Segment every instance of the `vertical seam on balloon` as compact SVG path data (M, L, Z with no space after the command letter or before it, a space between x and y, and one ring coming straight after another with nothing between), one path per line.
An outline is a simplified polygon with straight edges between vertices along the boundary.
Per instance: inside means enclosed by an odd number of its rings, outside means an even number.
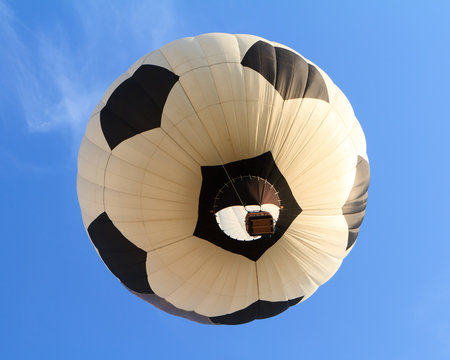
M302 133L305 128L306 124L310 121L311 117L318 105L318 103L316 103L313 110L310 113L308 117L305 122L305 124L299 132L296 137L298 139ZM329 102L330 108L327 113L323 118L320 125L316 128L313 135L308 139L307 143L308 143L318 129L322 124L324 120L329 114L331 110L332 107L333 109L333 104L335 100L335 96L332 102ZM304 146L304 144L300 150L299 152L298 150L296 155L292 157L292 159L287 167L287 168L291 166L292 162L296 159L299 153L303 150ZM328 88L325 82L325 86ZM303 100L302 98L302 102L303 104ZM314 66L313 64L310 65ZM309 64L308 61L307 64Z
M272 95L272 100L270 105L269 112L267 119L264 140L263 147L264 151L268 149L272 149L273 140L272 138L272 143L270 146L268 145L270 128L271 128L272 121L275 105L274 105L278 95L279 95L275 88L278 73L277 69L278 62L275 48L271 42L266 42L272 47L275 61L274 66L274 84L270 87ZM261 76L267 81L262 83L266 83L265 90L266 94L268 88L266 82L270 84L271 83L260 74L258 73ZM283 109L284 100L281 108ZM259 116L258 121L259 123Z
M196 306L195 310L197 310L199 306L201 306L205 301L209 295L216 295L222 298L225 297L229 297L223 294L223 290L225 283L226 282L222 282L221 285L222 285L219 292L216 291L216 292L209 291L202 301ZM220 269L217 276L215 280L215 284L217 281L217 280L220 276L227 268L226 266L225 266L227 262L225 261L223 261L221 265ZM231 299L230 303L231 305L231 301L232 301Z
M247 86L244 67L241 67L240 72L241 70L244 95L245 105L246 117L245 122L248 129L249 115L249 111L248 107L249 107L248 101ZM238 44L239 58L240 59L239 64L241 64L243 57L241 50L239 39L241 35L235 34L234 36ZM239 133L240 138L243 135L244 135L244 139L246 139L246 145L245 143L246 152L248 156L252 154L250 150L250 143L247 137L246 138L244 134Z
M186 120L189 116L189 115L181 119L177 124L173 124L173 128L172 126L171 130L174 129L182 139L183 140L191 147L194 152L193 153L201 159L200 161L196 161L194 157L190 152L191 156L199 166L203 166L200 164L206 162L203 155L198 151L197 150L193 144L184 134L179 128L178 126ZM168 119L173 123L173 122L168 116L167 119ZM173 139L179 146L178 142Z
M104 170L103 175L103 184L98 184L98 182L93 182L88 179L84 176L80 174L79 169L77 172L77 176L87 182L96 186L100 186L102 191L102 199L103 211L106 211L105 208L104 196L105 174L108 161L111 153L107 151L100 147L90 139L88 137L84 136L85 139L102 151L106 153L108 157L106 161ZM101 214L96 214L96 216L94 216L94 220L98 215L102 214L100 213ZM97 200L96 202L95 200L95 204L98 204ZM86 213L82 211L82 214ZM96 211L97 213L97 208Z
M315 134L318 130L323 124L326 118L328 117L332 110L337 114L343 124L343 120L342 117L334 106L334 102L336 98L336 96L335 96L332 103L330 103L330 107L327 113L323 118L319 126L315 129L314 133L308 140L305 145L315 136ZM323 158L317 163L309 167L297 175L297 176L301 176L317 166L323 161L328 158L329 155ZM344 129L345 127L347 131L347 135L343 137L341 142L337 145L339 146L343 144L350 136L351 132L346 128L344 123ZM300 152L303 151L304 147L303 145L302 147L292 159L289 164L288 167L292 166L291 165L295 160ZM310 114L307 120L308 120L308 122L317 106L317 104L314 109ZM352 142L353 147L354 147L354 143ZM342 175L348 173L347 171L346 173L340 175Z
M206 292L206 296L201 299L204 300L208 294L218 295L221 296L221 294L216 292L210 292L206 291L195 285L195 282L190 281L196 274L200 272L205 265L206 264L214 260L214 256L210 256L200 265L197 268L182 285L175 290L168 294L164 299L169 302L171 302L166 299L175 293L175 292L184 287L188 284L191 288L193 287L201 293ZM204 301L201 301L195 305L193 309L195 309ZM190 253L191 253L197 250L199 248L195 248L195 249L189 252ZM226 262L222 262L222 264L221 271L224 267L224 263ZM195 313L195 310L184 310L187 311L194 311Z
M301 124L299 131L294 134L293 135L293 141L290 143L294 144L297 142L302 132L306 126L311 116L311 113L306 120L305 118L305 121L302 121ZM301 99L301 103L297 110L296 115L297 117L300 111L300 108L305 101L305 99ZM291 151L287 151L287 154L291 153ZM290 150L294 147L292 146L291 145ZM281 150L280 149L280 154L277 155L280 156L281 152Z
M297 175L300 176L304 174L313 169L324 161L328 159L332 154L331 152L325 156L321 157L322 158L310 166L300 173ZM336 145L335 150L338 148L348 140L349 136L350 133L348 131L347 135L342 137L341 141L337 144ZM341 174L342 175L346 173Z
M246 117L245 120L247 123L248 118L247 95L245 85L245 79L243 75L243 67L239 66L240 80L239 84L244 92L244 97L241 101L245 104ZM242 135L239 130L239 118L238 120L235 106L233 106L233 111L237 133L238 143L240 154L242 153L244 147L242 143ZM234 45L236 48L239 55L238 58L239 61L237 65L241 65L242 57L241 51L238 38L236 34L233 34L232 36L234 40ZM232 88L233 99L238 98L235 95L233 85ZM243 154L249 155L248 151Z
M112 154L112 149L111 151L106 162L105 169L104 167L103 186L103 208L105 213L107 213L106 208L105 198L106 186L106 174L109 162Z
M241 267L241 263L237 262L236 268L237 266L236 274L234 278L234 286L232 291L231 294L232 299L229 304L226 314L230 314L235 311L231 311L231 310L233 303L233 299L236 299L236 293L238 281L237 278L238 278L240 273L241 273L240 269ZM247 303L247 298L245 298L245 306ZM237 259L233 257L233 261ZM232 267L235 268L235 266ZM248 286L248 281L247 284Z
M319 124L315 128L312 133L305 142L303 142L300 148L296 153L296 155L292 157L292 159L287 167L287 168L291 166L292 163L305 148L312 140L319 129L323 124L330 113L332 108L332 106L330 106L328 110L324 116L322 118ZM318 105L318 103L316 103L314 107L314 109L309 115L307 121L309 122L312 117L312 113L314 112Z
M352 121L353 119L350 129L346 127L346 124L340 112L336 109L335 104L334 105L338 92L342 96L348 100L346 97L339 88L333 83L334 86L336 90L335 93L335 97L334 95L333 101L330 105L340 119L344 126L348 132L347 138L348 137L350 137L353 146L356 154L359 155L357 146L353 140L354 139L350 136L353 130L357 125L357 122L359 125L359 122L355 115L352 107L350 103L348 103L348 105L352 111L352 116L353 114Z
M281 270L278 262L270 256L268 256L272 263L276 273L277 274L280 281L279 285L282 290L283 295L284 299L276 299L275 301L287 301L288 299L286 292L285 283L284 281L283 283L283 271ZM273 299L271 300L274 301Z
M304 235L311 236L315 235L305 230L293 231L298 234L296 235L292 234L291 235L292 231L286 231L287 235L286 240L290 241L289 238L291 237L296 239L305 247L316 253L320 253L334 259L338 260L342 260L344 256L340 257L331 254L319 249L311 243L315 243L315 239L309 240ZM343 230L344 228L335 227L336 235L339 230ZM344 215L334 215L334 217L340 217ZM316 234L316 237L322 237ZM347 234L344 240L347 240ZM347 225L345 229L347 232ZM307 224L307 221L303 222ZM315 215L318 216L320 215Z
M168 137L174 142L174 144L178 146L180 150L190 157L198 166L201 166L190 153L187 152L168 132L161 127L160 126L161 129L166 135ZM165 153L171 157L187 169L191 171L191 170L182 163L180 162L175 158L158 146L158 149L160 149ZM161 144L163 140L162 140L160 144ZM174 127L176 127L175 124Z
M212 140L211 136L204 125L198 113L191 100L182 84L180 80L181 76L180 74L180 77L178 81L185 95L189 102L197 117L197 118L208 136L209 139L212 146L215 150L216 151L216 155L218 155L220 163L223 163L223 160L214 143ZM163 52L161 51L162 56L164 57L169 64L170 65L169 61ZM185 74L188 72L184 73Z
M317 261L313 260L315 259L309 255L305 252L304 251L300 251L298 252L302 254L303 258L304 259L301 259L304 264L308 263L313 267L319 267L316 265ZM319 286L323 285L326 281L323 282L317 281L310 276L310 272L305 270L302 266L302 269L307 277L316 285L319 287ZM317 250L312 247L308 244L303 242L301 238L295 239L300 242L302 246L306 247L308 249L314 253L318 254ZM321 254L333 259L337 260L341 262L343 258L337 258L333 256L326 254ZM291 240L289 240L289 237L292 237L294 240L294 236L287 234L286 241L287 239L289 247L290 246L294 246L291 244ZM329 277L328 271L326 277ZM338 269L340 265L340 263L339 262Z
M315 288L313 292L315 292L320 285L309 275L308 271L306 271L305 266L305 259L302 259L297 256L291 252L290 252L298 265L300 270L302 271L305 276L310 282L316 286L316 290ZM280 240L285 239L283 240L287 241L289 246L293 246L294 245L290 244L289 237L292 235L290 235L287 230L286 232ZM300 283L299 286L301 288ZM281 241L280 244L282 245Z
M210 139L213 146L216 150L217 155L219 156L220 162L223 165L224 161L214 141L201 118L199 114L195 108L191 103L192 106L197 115L197 116L205 131ZM199 43L199 47L203 54L204 55L205 55L200 45ZM203 67L207 67L210 73L212 72L209 69L209 63L208 65ZM207 109L211 106L207 106L203 109ZM186 90L185 92L187 97L190 99L188 96ZM195 41L198 43L198 41L194 36ZM204 58L208 64L205 56L204 57ZM218 95L219 101L220 104L220 99ZM216 87L216 91L217 93L217 89ZM191 71L194 70L193 68ZM180 84L181 86L181 81Z
M177 287L172 291L169 293L164 297L160 296L162 295L157 295L159 296L174 306L177 307L182 310L187 311L194 311L192 310L186 310L173 304L171 301L167 300L167 298L174 294L177 291L184 286L185 286L190 283L187 281L183 281L183 283L181 286ZM165 267L156 271L152 273L153 275L161 271L163 271L171 273L171 274L176 277L180 277L176 273L169 269L169 265L172 265L179 260L179 258L178 257L175 261L176 262L167 263L166 263L162 261L165 266ZM188 255L197 250L198 247L194 247L196 248L192 249L184 254L184 256ZM195 270L193 274L195 274L198 270L199 269Z
M278 133L280 132L284 118L283 116L286 99L282 98L281 93L280 96L282 99L281 109L279 114L278 117L278 121L275 122L275 127L270 146L270 148L273 152L274 146L278 137ZM277 92L275 87L277 83L278 77L278 56L276 51L276 47L270 41L270 44L272 47L275 54L275 74L273 87L275 91L274 96L272 107L272 111L274 106L273 105L275 101L276 95ZM272 114L271 112L270 120L272 123ZM292 83L292 78L290 78L290 86Z
M255 266L256 283L257 287L257 301L261 300L260 299L260 286L259 281L258 266L258 262L256 261L254 262Z
M228 136L234 156L234 159L236 159L236 153L233 144L232 138L225 115L225 112L223 108L223 103L219 93L217 85L216 80L211 70L212 65L210 64L202 46L199 40L198 40L196 36L195 39L199 46L208 65L207 67L216 90L217 96L219 100L219 106L222 113L223 119L227 130Z
M301 109L304 102L304 95L306 91L306 84L308 83L309 75L309 66L307 66L307 73L305 87L304 87L302 96L300 98L300 103L297 108L295 112L294 116L291 117L292 121L290 125L288 130L286 132L286 136L279 149L278 156L276 156L275 157L275 161L277 160L279 155L280 156L281 156L282 151L286 143L288 137L296 121L296 119L300 110Z

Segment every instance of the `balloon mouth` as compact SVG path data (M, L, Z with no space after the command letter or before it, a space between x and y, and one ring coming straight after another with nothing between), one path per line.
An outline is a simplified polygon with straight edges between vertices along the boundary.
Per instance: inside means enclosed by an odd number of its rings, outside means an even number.
M227 207L219 211L215 214L216 221L220 229L228 236L236 240L243 241L253 241L258 239L271 237L276 232L276 225L279 215L280 207L272 204L265 204L261 205L249 205L245 206L239 205Z
M214 200L214 210L216 221L219 227L227 236L239 241L252 241L270 237L275 234L276 229L276 225L281 207L281 202L277 192L273 185L266 180L257 176L246 175L232 179L223 185L217 194Z
M246 229L247 233L251 236L268 236L273 235L275 231L274 220L270 212L264 211L259 211L257 212L251 212L247 213L245 220Z
M271 152L268 151L257 156L224 164L201 167L202 181L199 198L197 223L193 235L209 242L227 251L241 255L252 261L256 261L283 236L295 219L302 211L295 199L288 183L278 168ZM258 212L267 210L273 216L274 231L273 235L250 235L246 229L245 219L248 212Z

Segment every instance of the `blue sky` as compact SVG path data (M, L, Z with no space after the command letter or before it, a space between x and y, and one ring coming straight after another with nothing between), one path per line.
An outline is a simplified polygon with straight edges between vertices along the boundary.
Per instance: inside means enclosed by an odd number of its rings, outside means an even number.
M283 358L344 359L450 359L450 236L448 231L450 194L449 142L450 124L448 105L450 98L450 3L446 1L143 1L0 1L0 183L2 250L0 254L0 280L3 286L0 301L0 356L5 359L178 358L206 359ZM368 210L356 245L336 275L305 302L276 317L235 327L199 325L161 312L126 291L107 270L93 248L83 228L76 193L76 155L89 115L109 85L138 58L172 40L208 32L250 33L288 45L324 69L349 98L366 135L371 171Z

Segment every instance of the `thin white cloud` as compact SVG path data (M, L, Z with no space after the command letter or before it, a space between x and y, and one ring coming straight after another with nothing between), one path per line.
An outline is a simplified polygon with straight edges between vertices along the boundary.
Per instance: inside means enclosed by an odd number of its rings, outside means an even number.
M90 45L107 44L115 44L126 50L133 48L147 51L151 48L159 47L169 40L167 37L170 32L176 25L175 10L170 1L129 1L125 7L121 1L113 1L99 2L78 3L77 7L78 15L89 38ZM117 54L117 47L115 51Z
M62 23L37 29L30 29L18 19L7 5L0 0L0 38L8 50L6 61L10 86L23 111L28 129L32 132L46 132L58 129L69 130L77 145L82 135L89 116L109 84L141 56L168 41L168 36L175 23L174 11L171 3L164 1L140 2L134 1L126 2L112 1L82 3L74 2L71 22L76 28L68 28Z

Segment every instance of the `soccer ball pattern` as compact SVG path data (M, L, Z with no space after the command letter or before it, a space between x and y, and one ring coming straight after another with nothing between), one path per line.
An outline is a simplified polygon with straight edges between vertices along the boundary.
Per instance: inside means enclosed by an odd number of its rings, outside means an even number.
M370 174L364 135L347 99L322 70L285 46L251 35L207 34L172 42L140 59L110 87L91 116L79 151L77 189L84 224L91 240L107 267L131 292L166 312L205 324L238 324L276 315L310 296L335 273L355 242L365 211ZM217 211L228 209L221 218L230 228L243 226L237 207L246 205L257 206L276 205L277 219L274 235L243 241L229 236L217 222ZM219 191L239 178L251 180L238 186L242 196L220 198ZM276 189L276 202L266 196L263 183Z

